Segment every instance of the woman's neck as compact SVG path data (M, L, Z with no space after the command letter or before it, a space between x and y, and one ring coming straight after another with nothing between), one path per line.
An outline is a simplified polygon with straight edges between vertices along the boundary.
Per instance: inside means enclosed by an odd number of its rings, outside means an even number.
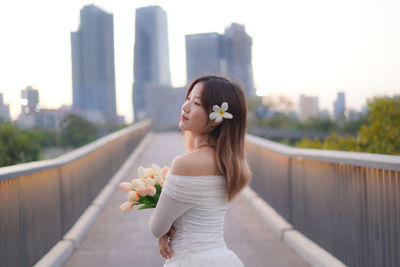
M193 138L194 140L193 145L193 149L196 149L202 147L209 146L209 144L207 140L208 139L202 136L194 136Z

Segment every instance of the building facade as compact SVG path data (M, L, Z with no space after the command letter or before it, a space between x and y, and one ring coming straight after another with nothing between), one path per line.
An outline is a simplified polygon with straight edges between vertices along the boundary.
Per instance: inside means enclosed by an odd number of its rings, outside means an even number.
M255 91L253 81L252 58L252 38L247 34L243 25L232 23L225 31L223 35L216 33L206 33L186 35L186 52L187 74L187 83L189 83L198 76L212 74L227 76L232 80L243 86L248 96L254 95Z
M11 121L10 114L10 112L9 105L6 105L3 100L3 93L0 93L0 120L3 119L7 121Z
M146 112L147 116L152 120L152 129L156 131L167 130L175 130L179 129L178 126L181 116L182 106L185 101L186 91L186 87L174 88L173 87L147 83L145 86Z
M218 75L222 74L226 74L226 64L223 51L223 39L221 35L217 33L204 33L200 34L185 35L186 51L187 77L187 83L189 83L197 77L201 75L214 74Z
M336 120L341 118L345 116L344 112L345 112L346 109L345 104L345 93L343 92L338 92L337 94L337 98L334 103L334 117Z
M27 114L32 114L36 113L40 111L39 96L39 91L35 89L32 88L32 86L29 86L25 89L21 90L21 110L22 114L29 115Z
M105 121L113 122L117 115L116 110L115 76L114 53L113 14L107 13L92 4L84 7L80 12L80 25L78 31L71 33L72 70L73 90L73 108L85 111L99 113L104 117Z
M150 83L165 86L170 86L169 50L168 37L167 14L160 6L150 6L136 9L135 28L134 61L134 75L133 92L132 96L133 100L134 120L136 121L147 117L145 103L145 87L146 83Z
M318 117L319 115L319 101L318 97L314 96L312 96L300 95L299 108L299 119L303 121L308 119L309 118L314 117Z
M232 80L242 85L245 90L247 95L254 95L255 91L253 81L252 56L252 38L246 33L244 25L234 23L229 26L225 31L224 36L224 56L226 60L227 74Z

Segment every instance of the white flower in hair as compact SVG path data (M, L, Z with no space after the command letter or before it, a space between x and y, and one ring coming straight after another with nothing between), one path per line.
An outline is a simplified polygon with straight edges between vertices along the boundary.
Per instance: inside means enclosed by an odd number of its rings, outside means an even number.
M221 122L224 119L222 118L231 119L233 118L233 116L231 113L225 111L229 110L228 109L228 104L227 102L223 102L220 108L218 105L214 105L213 108L213 112L209 114L209 118L217 123Z

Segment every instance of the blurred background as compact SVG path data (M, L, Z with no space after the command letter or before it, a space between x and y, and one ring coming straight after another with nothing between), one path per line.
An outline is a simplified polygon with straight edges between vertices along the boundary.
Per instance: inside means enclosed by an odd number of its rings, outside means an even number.
M292 146L368 152L399 155L400 113L399 108L400 76L400 2L387 0L320 1L316 0L250 1L87 1L83 0L63 1L3 1L0 5L0 23L2 38L0 45L0 119L0 165L4 166L53 157L92 141L111 132L147 118L152 118L154 130L176 130L182 103L188 83L196 77L205 74L221 74L233 79L246 89L249 107L248 130L253 134Z

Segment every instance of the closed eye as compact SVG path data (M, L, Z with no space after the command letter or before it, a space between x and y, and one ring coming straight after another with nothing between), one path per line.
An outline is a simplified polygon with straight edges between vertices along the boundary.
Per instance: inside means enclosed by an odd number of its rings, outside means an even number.
M197 102L193 102L195 103L195 105L201 106L201 104ZM189 96L185 99L188 101L190 101L190 97Z

